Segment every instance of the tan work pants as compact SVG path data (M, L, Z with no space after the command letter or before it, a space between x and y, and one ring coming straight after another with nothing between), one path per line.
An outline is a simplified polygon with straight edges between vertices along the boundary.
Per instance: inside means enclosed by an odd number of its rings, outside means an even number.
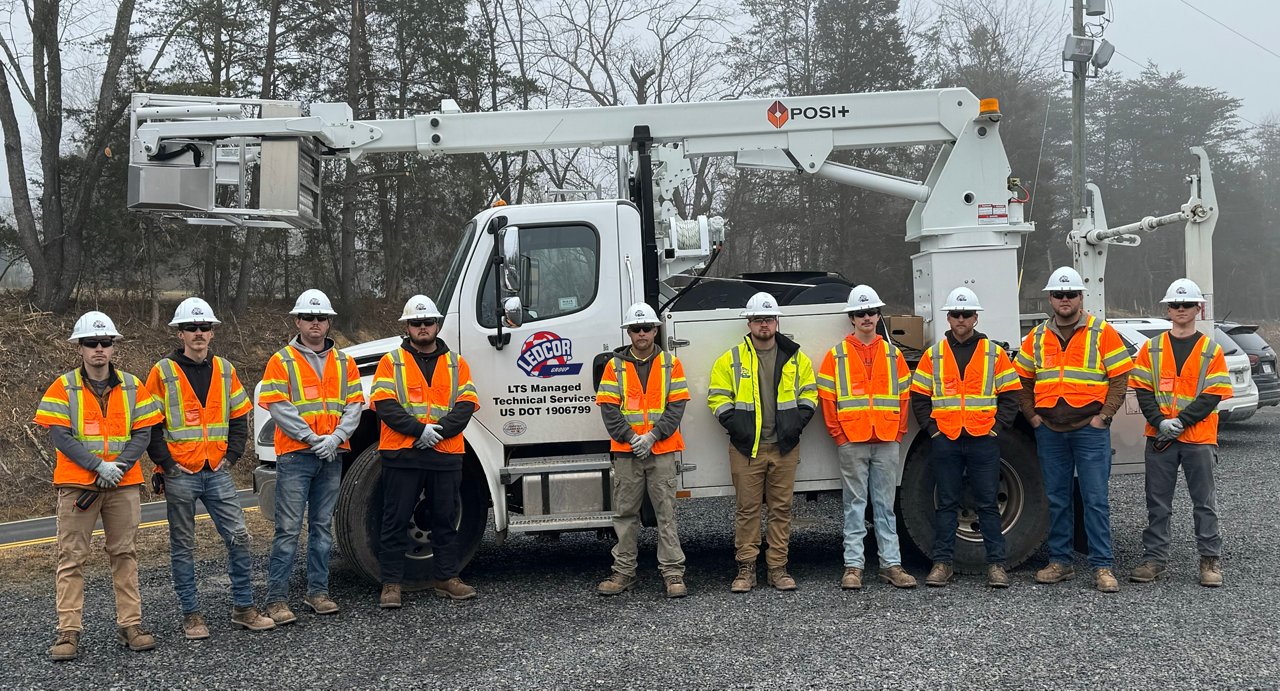
M738 562L755 562L759 553L762 505L767 506L767 550L765 560L769 569L787 565L791 526L794 483L799 457L798 446L784 455L779 453L777 444L760 443L756 458L746 457L731 445L729 449L732 481L736 492L735 557Z
M655 511L658 532L657 551L659 570L662 576L683 576L685 568L685 557L680 544L674 506L677 482L675 453L665 453L640 460L629 454L615 454L613 461L613 500L617 515L612 522L619 541L612 551L614 571L632 577L637 576L638 532L641 524L640 513L644 496L647 491Z
M74 506L83 489L68 487L58 488L57 515L57 534L58 562L55 581L55 592L59 631L82 631L84 592L83 566L89 555L91 537L97 521L101 518L105 535L105 551L109 557L116 603L117 624L121 627L141 624L141 605L135 544L135 539L140 521L140 487L136 485L103 491L87 510L81 511Z

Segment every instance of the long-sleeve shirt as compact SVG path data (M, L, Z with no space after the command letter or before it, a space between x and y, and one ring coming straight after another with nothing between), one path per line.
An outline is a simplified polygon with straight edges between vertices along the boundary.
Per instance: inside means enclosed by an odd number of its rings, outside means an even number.
M619 442L630 443L635 432L623 416L619 404L603 403L599 406L606 429L611 438ZM680 425L687 402L686 399L672 401L668 400L663 413L654 424L652 431L656 441L666 439L673 435ZM642 390L646 390L653 362L661 348L657 345L652 356L642 361L631 355L629 346L625 346L615 351L615 355L632 364L635 368Z
M212 356L208 357L202 362L196 362L187 357L181 350L177 350L169 357L179 366L196 396L202 405L207 403L209 390L212 380ZM229 419L228 424L227 449L225 456L227 462L234 465L243 454L248 438L248 413ZM176 465L165 438L166 422L162 422L150 428L150 441L146 452L154 463L167 471L172 470Z
M433 449L408 448L380 452L384 466L398 468L415 468L427 465L432 469L453 470L461 468L462 458L461 454L446 454ZM420 437L427 426L406 410L400 402L393 398L379 399L374 407L378 419L394 431L416 438ZM457 401L436 424L441 426L439 433L446 439L463 433L477 407L471 401ZM415 349L406 339L401 346L412 358L428 385L432 383L439 357L450 350L443 340L436 339L437 347L432 353L423 353Z
M997 406L994 431L997 435L1011 428L1017 416L1019 404L1019 390L1013 390L997 394ZM976 331L964 342L958 341L950 330L945 335L956 363L957 372L965 372L975 352L977 343L988 336ZM932 397L912 391L911 396L911 409L917 421L931 438L940 433L936 422L932 417Z

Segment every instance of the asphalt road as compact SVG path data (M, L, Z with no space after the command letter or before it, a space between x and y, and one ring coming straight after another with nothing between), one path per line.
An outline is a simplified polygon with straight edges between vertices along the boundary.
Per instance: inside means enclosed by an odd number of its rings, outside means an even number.
M1280 495L1280 412L1273 408L1224 431L1219 470L1219 507L1223 524L1226 586L1215 590L1198 586L1190 506L1185 496L1175 502L1174 556L1168 579L1142 586L1126 583L1117 596L1095 593L1086 577L1054 586L1034 585L1031 572L1046 561L1043 553L1013 572L1013 588L993 592L971 577L945 588L898 591L877 582L861 592L840 591L839 503L834 499L799 504L790 561L801 590L782 594L763 587L745 596L728 593L733 568L730 500L687 502L679 507L691 595L684 600L663 600L653 554L653 530L642 533L642 581L635 591L610 600L593 595L594 584L609 572L609 544L588 535L513 538L501 547L488 539L464 577L480 589L480 599L456 604L413 593L402 611L379 611L374 587L359 581L336 557L331 591L345 611L327 619L302 612L296 625L260 634L231 630L226 578L218 561L199 564L200 590L214 637L204 642L184 641L167 571L153 569L142 574L145 617L161 641L156 651L132 654L114 644L111 594L105 572L92 573L88 583L86 632L81 660L53 665L44 655L55 634L51 578L0 586L6 605L6 632L0 639L0 687L263 687L594 688L815 687L978 688L1178 688L1273 687L1280 685L1280 639L1274 593L1280 585L1280 545L1276 497ZM1141 477L1127 476L1112 481L1113 529L1121 574L1137 564L1145 518ZM255 573L262 591L266 545L256 545ZM295 605L304 581L298 569L294 581ZM910 564L921 577L926 565Z

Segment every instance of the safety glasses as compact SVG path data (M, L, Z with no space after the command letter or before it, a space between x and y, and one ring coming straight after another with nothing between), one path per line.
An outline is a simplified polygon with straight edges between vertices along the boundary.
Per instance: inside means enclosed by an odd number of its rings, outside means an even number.
M81 339L79 342L80 345L88 349L104 348L105 349L113 347L114 344L112 339Z
M948 312L948 316L953 319L962 320L966 320L975 317L977 313L976 311L968 310L954 310Z
M749 323L754 324L767 324L774 323L778 320L773 316L760 316L758 317L752 317L748 319Z
M628 327L628 332L634 334L645 333L649 333L655 330L657 328L652 325L633 325Z
M1060 300L1069 300L1077 298L1081 295L1081 291L1053 291L1049 294L1052 298Z
M309 322L317 321L322 322L327 322L330 318L326 315L308 314L296 315L301 320Z
M438 322L438 320L434 318L428 318L424 319L411 319L406 321L411 327L418 328L435 326Z
M849 312L850 318L859 319L880 314L880 309L870 309L868 310L862 310Z
M179 328L183 331L188 332L210 332L213 328L212 324L204 323L200 324L194 323L181 324Z
M1168 307L1175 310L1188 309L1199 309L1200 305L1199 303L1185 302L1172 302L1168 303Z

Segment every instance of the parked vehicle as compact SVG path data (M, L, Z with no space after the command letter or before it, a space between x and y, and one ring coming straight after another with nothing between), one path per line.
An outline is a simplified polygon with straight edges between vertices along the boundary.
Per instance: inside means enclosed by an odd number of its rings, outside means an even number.
M1224 331L1244 350L1250 361L1252 369L1252 378L1259 391L1259 407L1280 405L1280 374L1277 370L1277 356L1275 351L1258 332L1258 326L1226 321L1220 321L1217 326Z
M1259 405L1259 390L1252 377L1250 359L1242 348L1220 327L1215 327L1213 338L1224 350L1224 356L1232 380L1233 396L1218 405L1220 422L1232 422L1248 419L1255 414ZM1134 354L1143 342L1168 330L1172 325L1169 320L1157 318L1121 318L1107 320L1115 326L1130 349Z

